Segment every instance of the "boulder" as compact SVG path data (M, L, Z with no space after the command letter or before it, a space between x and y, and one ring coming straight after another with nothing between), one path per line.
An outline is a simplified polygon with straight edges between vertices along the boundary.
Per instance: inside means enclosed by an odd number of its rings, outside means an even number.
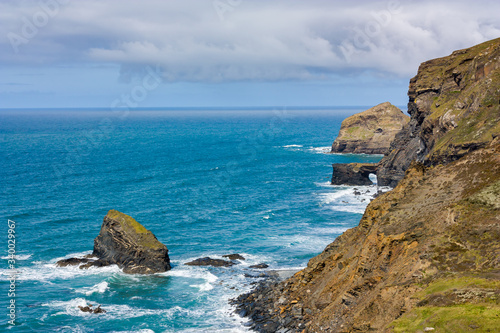
M384 154L388 152L391 143L396 135L403 127L409 121L409 117L403 113L400 109L388 102L384 102L365 111L351 116L347 118L342 122L340 131L332 146L331 153L377 154Z

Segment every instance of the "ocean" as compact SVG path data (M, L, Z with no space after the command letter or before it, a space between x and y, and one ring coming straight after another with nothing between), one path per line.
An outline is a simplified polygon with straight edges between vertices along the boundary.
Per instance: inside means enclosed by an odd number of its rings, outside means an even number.
M352 187L329 185L332 163L377 162L382 156L327 154L344 118L361 110L336 108L316 110L276 108L249 110L116 110L0 110L1 198L0 215L3 222L0 276L0 331L33 332L246 332L246 320L234 314L228 300L251 289L257 278L251 277L267 270L299 269L344 231L357 225L368 202L377 189L376 185ZM131 216L150 230L168 247L173 268L168 272L146 276L124 274L115 266L82 270L77 267L55 267L55 261L91 253L104 216L112 208ZM234 267L220 268L184 266L186 262L202 257L220 258L230 253L239 253L247 259ZM82 313L78 307L88 304L101 305L107 312L103 314ZM8 322L12 299L15 305L15 326ZM15 224L14 242L8 243L9 226ZM265 262L270 268L260 270L248 267ZM9 249L16 251L15 262L9 261ZM9 282L17 271L14 286Z

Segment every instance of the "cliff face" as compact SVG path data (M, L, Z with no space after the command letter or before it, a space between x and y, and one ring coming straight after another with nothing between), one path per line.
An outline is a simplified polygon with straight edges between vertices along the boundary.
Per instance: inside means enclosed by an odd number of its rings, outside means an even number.
M447 163L456 160L469 152L486 146L500 131L500 38L470 48L453 52L450 56L427 61L420 65L417 75L410 80L408 111L411 116L410 122L396 136L390 147L390 151L380 162L377 174L379 184L393 186L401 179L412 161L418 161L428 166Z
M240 306L253 321L255 330L271 332L282 328L291 332L411 332L424 331L424 327L434 327L438 331L458 332L467 327L483 332L494 331L500 327L500 153L499 65L500 39L468 49L455 52L449 57L429 61L421 65L417 76L411 80L409 93L411 120L397 136L378 169L379 183L397 186L391 191L381 195L369 204L358 226L342 234L320 254L310 260L307 267L286 281L240 298Z
M338 137L334 141L331 151L332 153L379 154L387 153L391 142L395 136L409 120L409 117L404 114L400 109L387 102L385 102L367 110L349 117L342 122Z

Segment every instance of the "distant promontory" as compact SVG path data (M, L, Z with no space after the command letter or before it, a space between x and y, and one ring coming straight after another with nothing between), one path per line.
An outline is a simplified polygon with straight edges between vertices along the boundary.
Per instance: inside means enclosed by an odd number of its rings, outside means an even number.
M332 146L331 153L377 154L383 154L387 153L391 143L397 133L408 123L410 118L401 111L400 109L388 102L380 104L360 113L358 113L347 118L342 122L340 131Z

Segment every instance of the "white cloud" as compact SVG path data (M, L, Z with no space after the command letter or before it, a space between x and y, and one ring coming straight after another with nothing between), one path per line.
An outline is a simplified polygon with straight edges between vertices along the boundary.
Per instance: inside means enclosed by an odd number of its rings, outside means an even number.
M186 0L178 1L147 0L143 1L116 1L87 0L58 5L57 13L48 17L47 23L37 28L37 33L27 39L23 32L26 19L32 22L42 10L38 1L31 1L0 3L0 33L4 36L16 34L28 41L17 46L19 52L15 53L7 38L1 43L0 65L21 64L25 65L83 63L108 63L122 65L122 73L129 73L148 64L160 64L166 79L172 81L216 81L249 80L266 81L295 79L302 80L322 78L333 73L340 74L367 70L384 74L407 77L414 74L419 63L434 57L447 55L452 51L500 36L500 23L496 17L500 7L498 1L440 1L402 2L392 1L359 1L355 4L339 1L314 0L308 1L221 0L209 1ZM41 3L54 4L61 0L46 0Z

